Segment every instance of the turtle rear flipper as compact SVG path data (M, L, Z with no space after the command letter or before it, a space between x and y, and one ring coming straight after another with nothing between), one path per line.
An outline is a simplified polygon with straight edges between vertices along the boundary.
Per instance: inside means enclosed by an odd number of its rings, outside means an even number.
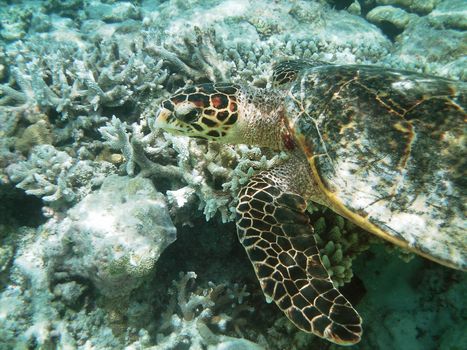
M306 203L302 196L281 190L280 181L272 172L263 172L249 180L249 184L240 191L237 209L237 230L240 242L243 244L252 263L265 295L273 300L294 324L303 331L310 332L335 343L343 345L349 345L359 342L362 333L361 319L357 312L347 300L334 286L319 256L319 252L313 234L313 229L305 212Z

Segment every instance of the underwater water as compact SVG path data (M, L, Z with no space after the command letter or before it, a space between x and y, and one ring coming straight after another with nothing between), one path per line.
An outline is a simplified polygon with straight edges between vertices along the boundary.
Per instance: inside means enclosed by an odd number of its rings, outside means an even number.
M179 89L195 84L228 82L265 90L274 103L274 63L292 60L340 65L372 65L451 79L459 85L456 113L463 113L467 72L467 0L326 0L306 1L186 0L148 1L84 0L0 1L0 349L75 349L230 350L253 349L280 350L338 349L343 347L298 329L263 292L247 253L237 237L235 217L238 191L258 172L280 166L289 160L288 150L278 151L253 145L221 143L175 135L156 126L161 104ZM306 214L312 224L321 259L334 284L351 303L363 319L361 341L349 348L367 350L467 350L467 279L464 271L447 267L399 248L369 233L319 204L309 204ZM457 178L465 205L465 159L459 156L446 176ZM467 229L456 233L460 246L446 246L447 261L465 255ZM465 136L446 133L461 154L465 155ZM433 158L450 157L448 148ZM465 229L465 210L458 220ZM424 255L434 255L427 244ZM363 105L364 114L375 105ZM436 208L444 213L453 208Z

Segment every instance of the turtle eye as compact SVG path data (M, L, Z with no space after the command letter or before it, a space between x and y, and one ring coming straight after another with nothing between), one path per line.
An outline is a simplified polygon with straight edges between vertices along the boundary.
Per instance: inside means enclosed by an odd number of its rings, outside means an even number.
M174 113L176 118L185 123L191 123L195 121L199 118L200 113L200 109L199 109L194 106L188 106L184 105L186 106L180 106L180 108L175 108L175 109Z

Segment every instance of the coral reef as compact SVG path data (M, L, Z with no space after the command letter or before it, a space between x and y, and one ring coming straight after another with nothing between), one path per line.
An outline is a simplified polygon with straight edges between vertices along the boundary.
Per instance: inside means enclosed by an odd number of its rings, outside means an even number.
M68 216L53 229L56 233L55 244L50 241L45 249L49 259L57 265L55 269L91 280L100 293L107 297L127 295L144 281L144 277L152 272L159 257L166 247L176 239L176 229L173 225L167 210L164 196L156 191L150 181L139 177L131 178L113 175L106 177L99 190L88 195L80 202L68 211Z
M80 304L91 286L101 295L106 298L123 300L144 281L145 277L153 271L155 263L164 249L175 240L176 230L169 217L163 195L156 192L150 181L142 178L127 178L114 175L106 178L100 190L87 196L69 211L66 218L54 217L37 231L30 229L20 238L22 242L11 265L11 279L15 283L7 287L0 297L0 305L6 312L0 319L2 331L2 346L9 344L27 344L33 342L41 346L75 347L77 333L70 334L65 325L66 321L59 316L60 310L67 306L73 308ZM98 309L95 316L82 314L82 318L90 322L94 316L105 317L105 311ZM15 321L22 318L29 321L20 327ZM113 338L96 334L96 339L103 338ZM13 334L17 331L21 332L19 339ZM112 332L104 327L100 331ZM8 258L8 250L3 253Z
M218 329L225 330L229 322L238 322L242 312L252 313L253 309L242 303L249 294L235 284L232 289L223 284L215 285L211 283L208 289L202 289L192 292L188 292L188 285L191 280L196 279L197 275L193 271L185 274L181 273L179 281L174 281L171 293L172 297L162 317L162 321L156 341L158 345L147 348L153 350L167 350L183 346L193 349L201 349L205 348L212 349L246 349L259 350L264 348L243 338L237 338L224 335L216 335L208 326L214 326ZM229 315L219 311L230 309Z
M325 207L313 204L307 209L311 213L311 217L314 223L314 233L320 252L323 263L329 272L332 280L338 286L342 286L346 283L350 282L353 276L352 263L361 253L369 249L370 243L374 243L379 240L368 233Z
M65 152L56 149L50 145L39 145L32 149L28 160L24 160L17 163L11 164L5 169L11 181L19 188L23 189L26 193L40 197L50 205L60 206L60 201L70 202L74 202L82 198L94 188L101 185L105 177L115 171L113 165L107 162L94 162L87 160L78 160L72 157Z
M0 348L24 348L103 349L107 348L150 349L188 348L193 349L296 349L328 347L317 338L299 331L272 305L266 304L248 261L234 236L235 196L241 186L256 172L277 165L286 158L286 154L269 152L256 147L222 145L168 135L153 128L158 103L177 89L193 83L228 81L264 87L270 85L271 64L282 59L305 58L336 63L377 64L466 80L466 1L452 0L264 1L111 1L53 0L42 2L0 0L0 210ZM415 258L407 264L373 243L379 241L322 207L310 205L309 209L322 257L336 284L355 291L357 308L362 309L367 333L360 348L400 348L409 337L414 349L455 348L466 313L459 296L465 294L465 276ZM175 228L183 233L183 248L175 241ZM237 259L224 258L233 249Z
M280 163L284 158L286 154L268 155L263 154L259 148L244 146L234 147L226 145L204 143L200 144L195 141L170 135L164 134L165 138L171 142L171 146L178 152L178 166L182 169L183 179L192 191L184 191L183 195L191 196L194 192L200 200L198 209L202 209L207 221L219 211L222 222L232 221L235 216L235 197L241 185L245 183L257 170L264 170ZM181 202L187 202L189 198L185 198ZM175 192L168 192L173 197Z

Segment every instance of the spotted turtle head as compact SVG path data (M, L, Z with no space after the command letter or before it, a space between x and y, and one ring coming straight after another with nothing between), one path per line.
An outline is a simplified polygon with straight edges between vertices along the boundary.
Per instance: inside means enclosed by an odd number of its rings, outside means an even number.
M179 90L170 98L162 102L156 121L156 126L174 134L183 135L202 139L223 141L233 135L238 117L238 96L240 87L232 84L203 84Z

